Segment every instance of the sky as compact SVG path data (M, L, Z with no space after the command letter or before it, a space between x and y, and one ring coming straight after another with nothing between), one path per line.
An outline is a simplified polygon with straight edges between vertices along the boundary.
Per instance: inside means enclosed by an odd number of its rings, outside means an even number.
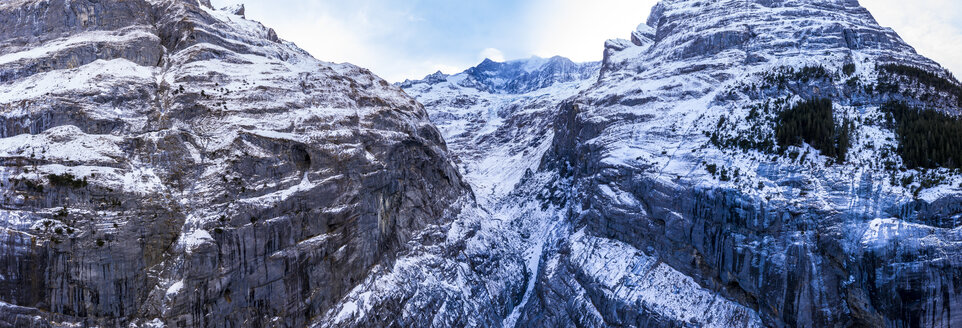
M211 0L214 5L220 7L240 3L246 5L246 16L276 30L280 37L293 42L319 59L334 62L349 62L369 69L391 82L422 78L439 70L449 74L460 72L487 58L498 61L533 57L565 56L575 61L596 61L601 59L604 41L614 38L627 38L637 25L645 21L655 0ZM861 4L871 11L881 25L893 28L922 54L939 62L962 78L962 0L860 0Z

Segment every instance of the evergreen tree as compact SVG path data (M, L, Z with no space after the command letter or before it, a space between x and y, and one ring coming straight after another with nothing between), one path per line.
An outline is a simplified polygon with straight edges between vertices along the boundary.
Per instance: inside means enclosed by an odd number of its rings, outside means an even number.
M900 144L898 151L907 168L962 168L962 132L962 119L933 110L922 110L910 107L903 103L894 102L883 105L882 110L890 114L890 123L894 125Z
M799 146L804 142L821 151L823 155L835 158L839 161L844 161L850 142L851 122L847 122L840 127L836 126L833 113L833 104L830 98L805 101L788 110L783 111L778 117L776 128L776 140L783 151L790 146Z

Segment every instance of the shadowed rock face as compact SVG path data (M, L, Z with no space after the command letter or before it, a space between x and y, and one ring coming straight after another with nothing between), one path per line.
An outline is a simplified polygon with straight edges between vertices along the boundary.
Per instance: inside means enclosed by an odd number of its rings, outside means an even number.
M75 324L106 326L161 324L174 327L246 327L326 325L365 325L358 313L341 314L346 294L375 287L375 280L407 264L406 275L431 276L436 268L457 266L458 260L472 260L480 217L470 189L449 161L445 144L420 104L365 69L317 61L270 30L229 11L212 10L207 2L163 0L92 1L55 0L47 1L8 1L0 4L0 178L2 201L0 232L0 327L42 327ZM424 325L432 319L415 309L397 310L398 305L411 299L459 306L456 298L443 293L418 295L417 280L393 285L393 293L350 304L372 314L393 312L395 323ZM469 299L486 309L462 313L463 318L500 318L513 292L511 278L480 278L486 275L520 274L518 261L506 256L499 268L460 272L464 287L497 279L506 281L500 290L489 284L488 299ZM448 232L453 222L458 222L457 232ZM420 265L424 257L436 266Z

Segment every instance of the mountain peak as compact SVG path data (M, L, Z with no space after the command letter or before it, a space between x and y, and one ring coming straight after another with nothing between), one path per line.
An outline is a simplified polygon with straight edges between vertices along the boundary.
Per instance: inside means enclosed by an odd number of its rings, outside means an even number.
M878 58L882 61L900 62L936 71L942 70L938 64L920 55L891 29L879 26L873 16L855 0L725 0L721 1L665 0L654 6L647 22L631 33L631 43L636 47L625 51L618 49L607 50L603 77L614 71L648 71L657 67L666 67L670 63L712 61L711 65L737 66L747 62L761 63L793 58L803 61L807 58L830 56L855 58L861 54ZM612 42L609 48L623 48L622 43ZM667 70L663 74L677 74L677 71Z
M598 63L591 63L577 64L564 57L556 56L548 59L537 57L507 61L502 63L486 61L465 71L464 74L469 77L465 84L489 92L519 94L547 87L554 84L568 82L585 79L593 75Z
M0 255L0 327L96 326L411 327L835 327L962 327L962 227L962 119L962 85L919 54L852 0L664 0L624 39L606 41L603 63L579 63L559 56L500 61L486 59L459 74L434 73L391 86L364 68L318 61L261 24L244 19L243 6L214 10L206 0L0 0Z
M511 94L521 94L545 88L557 84L584 80L595 76L600 63L596 62L586 63L576 63L567 58L560 56L554 56L550 58L543 58L536 56L502 62L486 59L477 65L457 74L448 75L438 72L427 76L421 80L407 80L396 85L402 88L407 89L419 84L433 85L455 78L457 86L471 88L490 93Z
M565 186L574 185L568 205L577 211L574 230L649 253L725 297L755 310L761 326L952 326L960 320L945 304L962 304L962 293L930 281L959 280L959 260L943 267L944 254L960 252L958 231L962 176L956 168L958 133L962 88L935 62L920 55L891 29L882 26L855 0L664 0L655 5L648 21L631 33L632 40L608 41L600 80L562 103L554 127L554 142L542 161L543 172L559 172ZM571 305L570 298L551 298L565 290L569 279L559 274L540 286L559 286L537 296L545 310ZM566 270L604 271L573 252L550 259ZM601 314L598 323L629 326L640 324ZM614 296L606 302L592 299L590 304L604 308L631 302ZM905 284L912 277L937 277ZM915 178L931 175L938 177L919 183ZM574 242L567 249L585 249L584 245ZM942 301L923 296L942 293ZM923 162L931 167L911 169ZM647 292L626 290L623 295ZM834 245L827 253L821 245Z
M245 11L245 5L243 4L236 4L220 9L223 11L228 12L235 15L240 16L243 18L246 18Z

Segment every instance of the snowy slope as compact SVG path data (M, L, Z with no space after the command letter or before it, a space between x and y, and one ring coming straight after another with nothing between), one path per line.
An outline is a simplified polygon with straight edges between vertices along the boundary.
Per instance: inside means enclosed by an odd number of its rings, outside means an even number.
M901 168L898 138L879 107L892 100L952 114L959 113L958 96L902 77L895 92L874 89L891 81L881 67L887 64L911 65L958 84L940 65L919 55L892 30L881 26L855 1L780 0L728 1L664 0L654 7L648 21L630 33L630 40L608 40L598 76L579 83L524 83L539 60L517 61L498 71L490 61L452 77L441 73L400 85L424 104L447 141L466 178L496 217L504 217L524 248L530 277L524 296L504 323L508 326L847 326L957 326L962 318L951 309L960 305L960 290L942 282L959 280L957 254L962 248L959 226L962 175L951 169L915 170ZM832 98L836 121L852 121L852 145L841 164L809 145L772 152L776 116L798 102L817 97Z
M536 169L553 136L552 127L558 104L596 82L599 63L576 64L565 58L557 57L547 59L534 57L527 59L499 63L488 60L464 72L452 75L437 73L418 81L406 81L400 84L402 88L425 106L433 123L437 125L462 172L482 202L491 205L507 195L527 171Z
M880 27L866 10L853 0L715 1L665 0L656 5L648 21L632 34L632 40L608 41L599 82L564 103L554 126L555 138L543 162L542 171L559 173L556 185L571 186L570 195L545 199L566 204L574 230L623 243L650 257L655 257L721 296L749 307L769 326L888 325L954 326L962 319L954 310L962 303L960 290L939 282L959 279L957 254L962 244L958 221L962 176L950 169L922 171L899 169L902 160L893 152L898 146L892 127L885 125L878 107L892 99L947 113L958 113L957 96L908 82L896 93L868 90L865 86L882 84L881 65L893 63L917 67L952 81L950 75L936 63L919 55L890 29ZM807 145L780 153L755 146L774 141L773 121L779 112L812 97L831 97L836 119L853 121L852 146L842 164ZM540 278L542 303L527 309L522 325L543 325L544 312L564 306L564 298L553 297L571 291L572 280L546 274ZM642 319L623 316L619 297L601 297L609 291L581 278L580 286L596 306L606 324L647 325ZM569 241L545 260L578 263L572 250L579 242ZM877 233L879 227L891 224L898 219L897 232ZM935 185L920 185L920 176L940 176ZM664 320L657 325L675 325L678 321ZM914 175L916 183L899 183ZM945 295L937 300L921 295Z
M892 63L913 66L956 87L958 83L936 63L920 55L853 0L663 0L627 39L606 42L603 62L580 64L558 57L482 63L464 72L391 85L361 67L318 61L258 23L245 19L243 7L216 10L203 0L13 0L0 5L0 89L0 326L271 327L565 327L962 326L962 275L962 174L950 169L914 170L903 167L898 136L880 108L892 100L957 116L960 96L905 76L893 78L880 67ZM816 97L832 98L834 118L852 121L851 146L842 162L807 144L773 152L775 119L792 105Z

